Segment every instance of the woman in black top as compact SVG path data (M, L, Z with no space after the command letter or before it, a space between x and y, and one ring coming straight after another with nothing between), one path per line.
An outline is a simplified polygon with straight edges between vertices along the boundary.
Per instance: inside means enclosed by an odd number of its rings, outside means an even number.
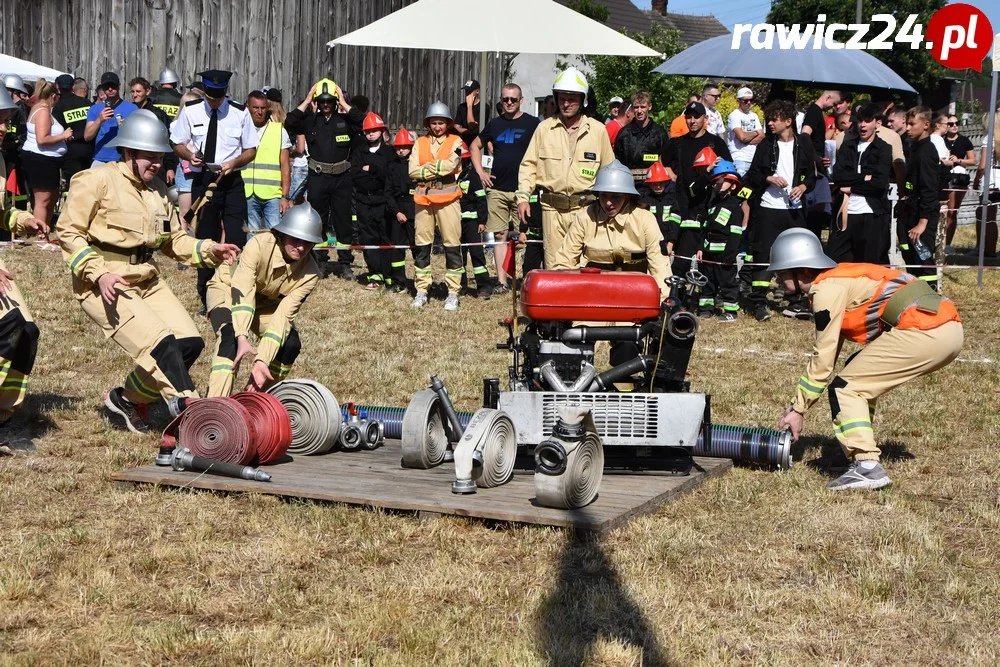
M954 237L957 225L957 213L962 204L970 182L970 178L967 170L975 166L976 162L973 145L970 139L958 132L958 118L954 115L949 115L947 119L947 131L943 138L951 156L950 164L952 171L949 185L946 230L946 246L950 246Z

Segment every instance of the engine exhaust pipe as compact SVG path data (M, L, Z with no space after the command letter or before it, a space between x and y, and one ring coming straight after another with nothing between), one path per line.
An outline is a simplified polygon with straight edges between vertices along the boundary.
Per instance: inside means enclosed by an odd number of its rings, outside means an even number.
M621 364L598 375L590 385L589 391L605 391L615 383L623 381L629 378L636 373L652 369L655 362L655 356L651 355L640 355L640 356Z
M577 392L584 391L584 388L590 386L596 375L596 368L588 362L581 363L581 373L577 379L573 384L569 385L564 382L555 368L551 360L543 363L539 369L540 373L547 383L557 392Z
M613 341L640 342L647 336L655 332L657 322L653 321L639 326L576 326L565 330L561 337L561 341L569 343L588 343L598 341Z

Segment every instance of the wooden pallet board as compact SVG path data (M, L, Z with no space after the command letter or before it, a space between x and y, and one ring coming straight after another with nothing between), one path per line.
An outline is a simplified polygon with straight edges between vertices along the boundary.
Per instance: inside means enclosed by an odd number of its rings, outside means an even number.
M454 479L454 467L449 463L427 471L400 468L401 449L398 441L390 441L377 451L337 452L319 456L286 457L285 462L264 468L272 475L272 482L257 482L214 475L174 471L166 467L146 466L113 473L113 479L121 483L139 483L217 491L261 493L415 512L432 515L449 514L497 521L567 527L602 532L623 525L636 516L645 514L695 488L709 478L724 474L733 465L729 459L695 458L695 469L685 476L653 472L635 473L604 473L598 498L590 505L578 510L563 510L541 507L534 502L533 472L518 470L508 484L492 489L480 489L472 495L456 495L451 492L451 483Z

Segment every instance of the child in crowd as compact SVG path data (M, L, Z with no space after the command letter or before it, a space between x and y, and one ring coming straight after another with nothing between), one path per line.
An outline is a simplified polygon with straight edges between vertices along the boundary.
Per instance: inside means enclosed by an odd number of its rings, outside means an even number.
M736 261L745 225L742 200L738 195L742 188L736 167L730 161L720 160L712 170L712 191L702 226L703 240L702 248L698 253L699 260L706 260L699 268L708 279L708 283L702 288L699 300L699 316L704 318L716 316L723 322L732 322L736 320L739 309L739 290Z
M661 250L664 255L671 255L679 235L681 218L678 214L671 212L675 203L674 184L662 163L658 161L652 164L648 170L645 183L649 188L649 192L641 199L641 205L652 212L662 232Z
M351 172L353 184L353 194L358 240L362 245L384 245L389 243L385 222L386 212L386 181L389 163L395 160L392 149L383 142L384 123L381 117L372 112L368 112L363 123L365 142L356 144L351 156ZM388 252L384 250L364 250L364 256L368 270L366 289L380 289L386 282L390 269Z
M940 159L938 151L930 139L932 128L932 111L926 106L917 106L908 111L906 117L907 133L912 143L907 161L906 188L896 208L898 221L897 232L900 250L907 265L927 265L907 269L908 273L928 282L932 288L937 288L937 275L933 254L935 248L940 205L939 200L940 191L939 172Z
M458 177L463 194L460 203L462 214L462 222L461 241L463 243L481 243L488 216L488 209L485 189L478 174L472 166L471 154L467 146L462 145L462 170ZM477 293L480 298L488 299L493 293L493 282L486 264L484 247L480 245L462 246L462 270L461 285L463 290L469 289L466 267L471 258Z
M415 207L413 196L416 184L409 176L408 160L416 139L413 133L401 126L391 144L395 150L395 158L388 164L388 175L386 179L386 221L389 243L395 246L407 245L412 247L414 243L414 227ZM389 252L389 276L386 283L388 290L397 293L406 292L405 250L396 249Z

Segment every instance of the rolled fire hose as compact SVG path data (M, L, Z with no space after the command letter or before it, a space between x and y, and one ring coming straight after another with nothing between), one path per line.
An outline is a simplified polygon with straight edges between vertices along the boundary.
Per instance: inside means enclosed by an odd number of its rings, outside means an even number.
M280 459L285 455L292 441L292 431L290 417L283 404L274 395L258 392L241 392L234 394L231 398L241 404L250 414L257 454L257 461L260 465L271 463Z
M711 448L706 448L700 434L693 455L714 458L727 458L748 463L766 464L781 469L789 469L792 463L790 453L790 436L788 432L771 429L720 424L712 424L711 429ZM357 408L365 411L384 425L386 439L400 439L402 434L402 422L407 409L399 407L366 405L362 405ZM458 418L466 427L474 413L458 411Z
M438 465L444 461L448 446L448 440L445 430L443 413L439 396L434 390L430 388L415 392L402 418L400 433L402 453L401 466L409 468L427 469Z
M253 420L246 408L237 401L230 398L204 398L190 403L180 417L178 442L197 456L240 465L247 465L254 461L257 455L253 430Z
M512 421L507 414L499 410L485 408L477 410L465 429L462 437L454 451L454 458L456 479L452 486L452 493L463 494L476 493L477 484L485 488L492 488L507 483L512 476L517 451L516 430Z
M275 396L283 404L289 415L293 440L288 448L289 453L308 455L325 453L334 447L339 437L342 419L340 408L335 397L327 388L315 381L304 379L295 379L278 382L266 392Z
M271 476L267 473L250 466L244 466L195 455L191 453L189 449L182 447L177 447L173 454L171 463L173 470L179 471L209 472L221 475L254 481L271 482Z
M591 503L597 496L604 469L604 456L602 443L596 431L589 409L572 406L562 406L551 438L538 445L535 450L536 466L534 481L536 500L542 506L563 509L573 509L583 507Z

